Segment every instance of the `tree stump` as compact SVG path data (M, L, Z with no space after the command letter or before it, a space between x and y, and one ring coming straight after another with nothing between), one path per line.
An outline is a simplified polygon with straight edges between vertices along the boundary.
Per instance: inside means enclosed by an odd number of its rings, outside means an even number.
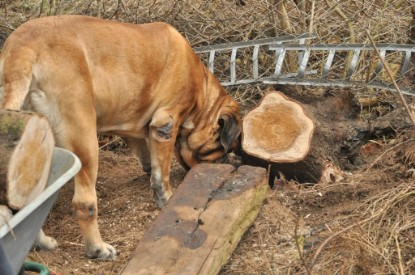
M255 219L267 194L268 189L266 169L249 166L240 166L237 171L233 166L225 164L199 164L192 168L151 227L147 230L133 253L122 274L216 274L231 255L243 234Z
M304 112L303 107L298 103L288 98L283 94L279 92L267 92L259 104L254 109L247 113L243 120L242 141L241 147L242 151L243 162L250 165L266 167L271 166L270 186L273 186L274 175L280 171L286 176L290 178L301 178L301 174L307 164L300 163L307 155L310 149L314 128L314 123Z
M0 110L0 204L3 204L14 210L19 210L39 195L45 189L50 169L53 151L55 144L52 131L46 118L34 113L26 112Z

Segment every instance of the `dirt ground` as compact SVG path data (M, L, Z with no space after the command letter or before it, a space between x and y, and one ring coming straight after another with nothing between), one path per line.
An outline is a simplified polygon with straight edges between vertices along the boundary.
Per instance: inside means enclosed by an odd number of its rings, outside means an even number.
M366 121L360 117L365 108L349 108L348 104L355 101L354 96L348 98L353 100L337 110L337 115L333 115L333 104L345 103L344 93L331 91L323 100L319 99L318 104L310 98L304 101L307 109L314 105L313 116L319 118L316 134L320 148L318 154L324 154L341 167L343 180L334 183L302 184L280 178L276 179L274 189L270 191L257 219L246 233L226 265L222 269L221 274L343 274L410 273L415 271L415 236L412 232L415 222L410 211L415 209L413 179L413 159L415 155L413 133L407 130L396 131L392 136L379 134L377 140L361 139L358 143L359 151L345 150L351 141L361 134ZM97 185L100 229L104 239L116 248L119 253L116 260L111 262L92 260L85 258L81 234L72 210L71 202L73 191L73 182L68 183L61 191L59 197L44 226L45 233L58 239L59 245L58 251L32 251L27 259L45 264L55 274L116 274L120 272L145 231L157 217L159 210L153 200L149 184L149 176L145 174L131 152L122 146L112 146L111 150L101 149L99 173ZM178 187L186 172L175 162L172 170L171 179L173 188ZM321 135L334 128L338 136L322 139ZM378 134L384 128L387 117L383 117L382 122L377 124ZM396 125L396 113L388 118ZM404 115L399 112L399 119L405 121ZM346 129L342 137L340 129Z

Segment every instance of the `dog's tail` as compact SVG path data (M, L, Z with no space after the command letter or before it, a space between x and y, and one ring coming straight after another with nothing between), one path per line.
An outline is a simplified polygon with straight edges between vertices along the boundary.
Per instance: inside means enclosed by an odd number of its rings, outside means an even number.
M25 48L14 49L6 43L0 56L0 93L4 94L2 99L0 94L1 109L19 110L22 106L28 93L32 79L33 66L36 59L36 53L31 49L27 47Z

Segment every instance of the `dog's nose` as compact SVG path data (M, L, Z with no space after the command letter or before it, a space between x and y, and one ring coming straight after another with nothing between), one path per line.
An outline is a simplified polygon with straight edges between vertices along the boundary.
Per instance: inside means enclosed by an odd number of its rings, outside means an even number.
M223 163L228 164L230 164L234 166L239 167L241 164L242 166L242 158L234 153L232 152L223 157Z
M225 163L225 164L229 163L229 159L227 155L225 155L220 159L220 163Z

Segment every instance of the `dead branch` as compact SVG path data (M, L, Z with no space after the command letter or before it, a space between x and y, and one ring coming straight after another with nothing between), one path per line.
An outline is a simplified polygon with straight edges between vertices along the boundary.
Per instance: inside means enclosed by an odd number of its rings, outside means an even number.
M11 31L14 31L15 29L9 26L2 24L0 24L0 28L4 28Z
M368 218L360 221L356 221L352 224L337 232L326 239L317 249L309 266L309 270L311 271L318 257L322 251L325 246L333 239L338 236L344 233L357 226L360 227L360 225L364 224L379 217L386 213L388 209L389 209L408 196L413 194L413 192L405 193L411 188L406 188L394 196L390 199L389 199L388 203L383 205L380 210L375 213L371 214ZM389 192L385 195L387 196L391 193Z
M341 18L342 18L347 25L349 30L349 42L352 43L356 43L356 38L355 33L354 26L352 22L343 11L339 8L337 4L333 6L330 4L329 0L325 0L326 3L329 8L334 10L339 16ZM352 50L348 52L345 64L345 76L346 74L346 73L349 69L353 54Z
M401 146L406 143L413 141L415 141L415 139L411 139L401 142L386 150L372 162L369 166L365 171L366 174L384 155L400 146Z
M415 118L413 113L410 109L406 102L400 89L388 65L384 59L381 55L378 49L375 44L374 40L370 34L369 30L365 30L371 43L379 59L385 68L387 73L391 79L396 90L397 90L400 100L408 114L409 117L413 125L415 126Z
M315 5L315 0L312 0L311 3L311 13L309 23L309 34L311 35L313 33L314 21Z
M403 266L402 261L401 251L398 239L396 235L394 237L396 244L398 256L399 264L400 274L403 275L405 274Z
M280 26L283 31L287 33L292 33L293 28L292 28L288 14L286 9L285 6L284 0L275 0L273 1L276 7L277 13L278 18L280 22Z
M334 9L339 16L347 23L349 30L350 37L349 35L350 44L351 43L356 43L356 40L354 27L352 22L347 16L338 6L338 4L337 4L334 6L331 5L329 1L330 0L325 0L325 1L327 5L330 9Z
M301 24L301 33L305 33L307 29L307 25L309 25L308 15L307 9L309 0L294 0L294 1L300 12L302 17ZM310 18L312 19L312 15ZM313 2L315 1L313 0L312 0Z

